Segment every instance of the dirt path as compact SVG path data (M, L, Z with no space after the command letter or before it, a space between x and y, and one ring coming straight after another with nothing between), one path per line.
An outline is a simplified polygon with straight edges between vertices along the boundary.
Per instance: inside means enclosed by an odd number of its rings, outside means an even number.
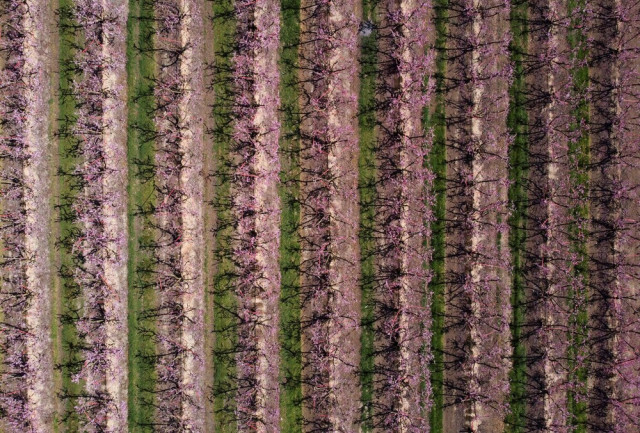
M109 253L103 264L104 279L109 291L104 304L110 318L106 322L106 344L109 350L107 359L108 365L105 375L107 393L114 404L113 410L109 412L106 427L109 432L128 432L128 370L127 366L128 348L128 245L127 178L127 136L122 132L127 130L126 57L126 20L128 16L128 0L109 1L103 0L102 5L103 9L112 11L118 20L113 27L105 31L111 37L108 43L103 44L102 55L112 61L110 67L104 69L102 80L103 91L112 96L104 101L103 121L105 126L103 141L106 171L102 183L104 197L108 197L103 206L104 230L108 241L105 247Z
M204 368L205 364L204 341L204 208L203 198L204 188L203 165L204 161L203 148L204 128L203 117L203 47L201 35L203 31L203 3L199 0L180 0L179 7L184 14L180 29L180 40L183 47L188 47L181 58L180 73L186 85L186 93L180 100L178 108L182 122L181 137L179 149L182 154L180 177L180 185L184 198L181 204L181 214L182 234L180 255L183 284L182 306L186 319L182 327L182 345L186 350L183 358L181 385L185 394L182 401L182 413L183 425L186 431L204 432L205 389Z

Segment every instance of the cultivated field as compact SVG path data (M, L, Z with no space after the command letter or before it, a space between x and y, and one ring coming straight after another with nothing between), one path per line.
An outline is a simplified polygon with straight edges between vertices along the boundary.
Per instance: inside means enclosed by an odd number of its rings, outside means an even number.
M0 433L165 432L633 433L640 427L640 2L615 0L0 0Z

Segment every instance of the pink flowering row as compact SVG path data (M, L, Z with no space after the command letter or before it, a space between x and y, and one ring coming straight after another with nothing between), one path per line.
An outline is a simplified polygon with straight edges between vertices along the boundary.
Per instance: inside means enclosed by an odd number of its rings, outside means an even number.
M280 165L278 151L280 125L278 119L279 97L279 76L277 60L279 45L279 4L271 0L250 0L235 2L236 31L237 35L233 57L233 89L235 97L233 112L234 125L231 150L233 217L237 235L233 250L236 273L234 289L237 301L238 329L237 351L235 362L238 385L235 401L238 430L244 432L257 431L278 432L280 420L279 393L279 347L278 338L280 283L279 254L280 232L280 203L278 191Z
M156 428L160 431L204 431L204 298L203 269L204 252L203 229L203 187L202 167L203 161L202 76L202 48L197 38L203 23L198 1L161 0L154 3L157 23L156 38L158 73L154 89L156 101L155 122L156 133L155 174L154 182L156 198L153 222L156 233L154 256L154 271L156 275L155 306L145 313L155 321L154 340L157 346L156 358Z
M531 3L529 57L525 64L528 72L529 154L529 218L525 262L526 320L525 346L529 356L527 394L532 398L528 409L533 415L526 420L527 428L571 432L577 408L569 398L583 405L588 423L594 431L629 431L640 424L637 380L640 369L636 338L630 330L638 325L638 274L633 270L636 257L632 252L637 224L632 215L637 199L637 163L633 149L637 133L634 121L637 104L637 44L635 37L637 6L615 2L589 2L570 10L564 1L540 0ZM577 72L588 68L589 86L580 82ZM590 108L589 117L579 118L583 106Z
M360 335L359 249L357 233L359 220L357 181L358 136L356 128L358 56L358 24L356 3L348 0L329 2L303 2L301 8L301 48L300 52L301 108L301 205L300 235L301 239L302 363L303 420L307 431L355 431L359 416L359 406L355 396L359 395L358 374Z
M433 94L433 85L426 87L427 76L433 84L434 54L434 37L431 2L405 0L401 2L385 1L379 5L378 63L380 67L377 89L379 132L376 143L377 194L375 203L377 222L375 259L375 353L373 423L382 431L424 432L429 430L428 412L431 406L430 372L431 305L427 287L430 277L424 265L430 261L431 252L426 242L430 235L433 174L424 164L431 145L431 135L422 128L422 113Z
M572 314L569 301L572 289L577 291L582 279L575 272L579 259L572 249L568 226L576 222L571 215L571 193L573 181L570 174L570 140L577 141L577 133L571 138L566 134L570 129L575 102L571 97L573 87L571 51L567 41L569 19L560 2L541 1L530 19L545 20L551 24L533 32L530 50L533 59L531 63L537 70L529 85L533 95L538 95L540 102L530 108L531 124L531 164L530 177L532 184L537 186L530 212L532 226L527 247L530 274L525 278L528 304L526 326L533 328L525 344L533 359L529 367L531 374L540 378L540 384L532 384L529 394L538 396L532 406L536 413L529 423L560 431L567 431L570 415L566 397L569 387L569 326Z
M586 360L592 380L585 397L590 424L595 430L619 433L640 428L640 339L637 332L640 327L640 275L638 271L637 243L640 178L639 174L638 142L640 135L638 124L640 45L637 35L640 28L640 5L616 0L601 1L588 1L585 7L586 25L584 30L589 56L589 76L588 101L591 109L588 128L590 136L589 243L589 319Z
M126 62L124 39L126 32L127 3L123 1L106 3L78 0L73 4L73 17L82 31L83 43L75 53L74 64L78 72L71 87L76 105L76 120L72 132L79 145L80 160L73 173L82 188L73 201L74 221L80 230L74 236L71 252L79 265L74 270L74 278L82 292L83 308L76 326L82 342L82 365L79 372L71 379L83 382L85 392L77 399L76 410L86 431L122 432L127 428L127 374L121 366L127 362L127 271L126 164L126 138L120 132L125 128Z
M0 177L0 241L2 245L0 305L0 356L2 360L2 376L0 404L4 428L11 431L32 432L50 431L53 419L53 371L50 334L51 328L51 305L48 233L50 228L50 183L48 121L50 116L47 101L50 96L48 58L42 48L52 24L46 18L49 11L46 2L27 0L7 0L0 2L0 18L3 32L0 42L3 67L0 73L0 116L1 120L0 155L2 170Z
M508 219L510 214L508 200L508 152L512 139L507 130L508 94L512 71L508 48L510 37L509 25L510 5L508 1L455 0L449 3L450 16L448 29L446 90L447 154L446 266L444 374L445 424L452 431L502 431L504 416L508 413L509 377L511 350L509 341L511 274Z

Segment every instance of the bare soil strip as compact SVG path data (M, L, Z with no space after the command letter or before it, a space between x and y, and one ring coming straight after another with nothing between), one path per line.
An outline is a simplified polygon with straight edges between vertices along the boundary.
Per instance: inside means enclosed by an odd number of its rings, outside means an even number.
M105 174L102 179L103 195L108 198L102 207L105 235L108 240L105 246L107 252L103 267L104 279L109 291L103 304L108 316L106 322L107 368L105 372L106 390L110 400L114 402L114 408L107 414L106 432L128 432L128 371L127 367L128 345L128 253L127 184L127 138L125 133L127 129L126 58L126 20L128 16L128 0L102 0L102 9L112 12L118 20L104 30L107 37L102 47L103 59L110 59L110 65L104 69L102 89L109 96L104 102L103 120L105 127L103 138L105 165Z
M180 150L182 157L180 175L180 185L183 196L181 210L182 235L180 256L183 284L182 307L185 314L182 329L182 344L185 351L182 368L181 384L183 388L182 413L184 431L197 432L204 432L205 391L203 387L205 382L204 373L205 361L204 344L204 216L203 137L204 133L203 108L204 80L202 31L203 33L203 3L199 0L182 0L178 3L183 15L180 30L180 42L185 49L180 62L180 75L184 81L184 94L179 103L179 115L182 123L181 130Z

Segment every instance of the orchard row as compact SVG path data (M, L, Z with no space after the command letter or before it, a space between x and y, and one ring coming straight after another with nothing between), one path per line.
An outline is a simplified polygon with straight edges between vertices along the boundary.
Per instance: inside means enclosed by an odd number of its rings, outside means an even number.
M445 432L591 432L628 433L640 429L640 3L617 0L381 0L59 0L1 0L0 5L0 277L0 432Z

